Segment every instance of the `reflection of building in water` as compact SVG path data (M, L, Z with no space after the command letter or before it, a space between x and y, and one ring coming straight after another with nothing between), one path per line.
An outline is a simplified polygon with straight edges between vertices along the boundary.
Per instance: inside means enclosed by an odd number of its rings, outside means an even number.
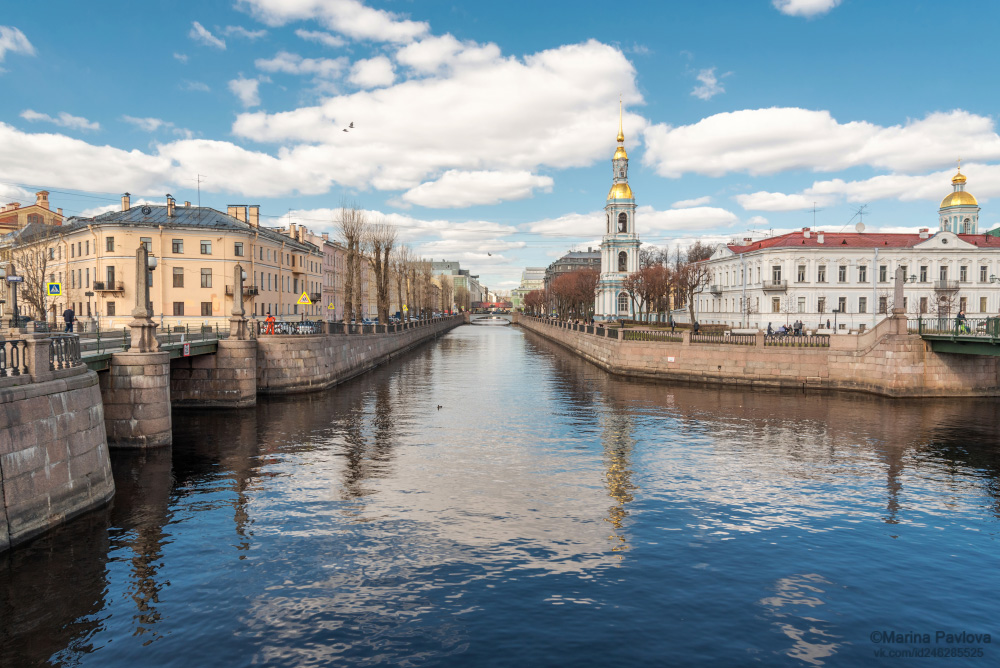
M623 522L628 513L625 505L634 499L632 492L636 488L631 480L630 457L635 444L633 433L634 428L630 413L609 412L602 418L602 445L605 453L606 473L606 483L609 495L616 503L609 508L607 520L612 526L612 534L608 537L615 542L611 551L620 552L628 549L626 539L622 532Z

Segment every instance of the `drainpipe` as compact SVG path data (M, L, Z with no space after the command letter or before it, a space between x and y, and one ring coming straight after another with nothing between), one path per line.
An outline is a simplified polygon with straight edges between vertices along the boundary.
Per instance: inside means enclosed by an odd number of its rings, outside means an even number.
M874 252L872 279L873 290L872 309L872 327L875 328L877 321L878 309L877 298L877 283L878 259L879 251L878 247L875 247Z
M740 253L741 264L742 286L741 313L741 328L746 328L747 324L744 319L748 308L746 301L746 285L747 279L746 274L744 253Z

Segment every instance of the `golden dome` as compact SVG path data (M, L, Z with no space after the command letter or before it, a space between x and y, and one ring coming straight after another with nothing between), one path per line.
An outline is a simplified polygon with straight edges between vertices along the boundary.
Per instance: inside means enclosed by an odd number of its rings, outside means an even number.
M612 186L607 198L608 200L615 199L633 199L633 195L628 183L617 183Z
M619 145L617 148L613 158L613 160L624 159L628 158L626 151L623 145Z
M966 191L956 191L946 196L942 201L940 208L945 208L955 206L978 206L978 203L975 197L970 193Z
M966 177L959 172L952 178L952 184L962 184L966 183Z

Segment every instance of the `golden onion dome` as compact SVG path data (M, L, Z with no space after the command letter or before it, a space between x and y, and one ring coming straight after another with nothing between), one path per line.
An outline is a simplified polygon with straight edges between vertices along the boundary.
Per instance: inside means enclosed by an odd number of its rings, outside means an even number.
M623 145L619 145L617 148L613 158L613 160L624 159L628 158L626 151Z
M946 196L942 201L940 208L944 208L956 206L978 206L978 203L975 197L970 193L966 191L956 191Z
M607 198L608 200L615 199L633 199L633 194L628 183L616 183L611 188Z
M952 184L962 184L966 183L966 177L959 172L952 178Z

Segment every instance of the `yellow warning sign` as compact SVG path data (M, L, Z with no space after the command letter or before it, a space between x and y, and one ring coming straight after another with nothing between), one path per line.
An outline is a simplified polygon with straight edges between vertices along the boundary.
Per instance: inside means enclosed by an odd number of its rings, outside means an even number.
M328 306L328 309L331 310L335 310L335 305L332 303L331 302Z
M303 292L296 303L298 305L312 305L312 303L307 292Z
M402 309L404 312L408 311L408 309L407 305L404 304L402 308Z

